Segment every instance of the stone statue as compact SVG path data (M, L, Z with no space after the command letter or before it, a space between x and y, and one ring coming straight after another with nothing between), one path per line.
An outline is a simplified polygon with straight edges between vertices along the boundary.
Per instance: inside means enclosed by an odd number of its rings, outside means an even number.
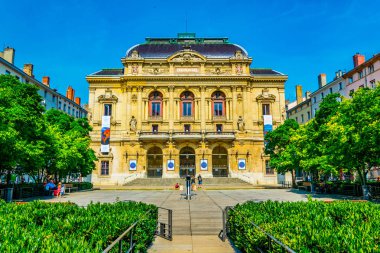
M239 132L240 131L244 131L245 124L243 119L242 116L239 116L237 123L238 127Z
M135 117L133 115L130 121L130 130L135 132L136 130L137 125L137 121Z

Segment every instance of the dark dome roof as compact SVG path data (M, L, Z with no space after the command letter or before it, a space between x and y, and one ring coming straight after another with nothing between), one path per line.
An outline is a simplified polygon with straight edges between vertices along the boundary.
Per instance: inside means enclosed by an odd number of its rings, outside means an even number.
M158 44L154 43L150 44L140 44L131 48L127 52L127 57L130 57L133 51L136 50L138 51L140 57L147 58L166 58L181 50L185 49L190 49L195 51L207 57L212 58L226 58L233 57L238 49L241 51L242 55L248 57L247 53L244 48L234 44L225 43L205 44L191 44L186 46L183 44Z

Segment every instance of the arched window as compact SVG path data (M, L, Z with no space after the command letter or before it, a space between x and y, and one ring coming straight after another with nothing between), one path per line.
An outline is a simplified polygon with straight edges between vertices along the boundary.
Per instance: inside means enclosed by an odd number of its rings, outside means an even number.
M162 115L162 95L160 92L156 91L153 92L149 94L149 116L154 117L161 117Z
M225 95L223 92L219 91L215 91L212 95L213 114L213 116L220 117L225 116Z
M180 96L181 102L181 116L184 117L193 117L194 111L194 95L192 92L188 91L184 91Z

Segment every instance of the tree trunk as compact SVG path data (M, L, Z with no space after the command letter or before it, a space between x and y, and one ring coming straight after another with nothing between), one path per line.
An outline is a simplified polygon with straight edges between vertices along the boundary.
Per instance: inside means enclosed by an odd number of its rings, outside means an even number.
M292 170L291 172L292 176L292 187L295 188L296 188L295 172L295 170Z

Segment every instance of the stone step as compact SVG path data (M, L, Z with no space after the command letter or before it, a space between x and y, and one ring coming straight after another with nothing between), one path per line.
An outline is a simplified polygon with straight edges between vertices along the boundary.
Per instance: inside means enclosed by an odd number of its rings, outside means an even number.
M178 183L185 185L185 180L180 178L138 178L124 185L127 186L143 186L147 187L158 186L162 186L171 187ZM203 180L203 184L209 186L217 186L221 185L226 186L252 186L252 185L241 180L237 178L204 178ZM195 183L198 183L197 179Z

